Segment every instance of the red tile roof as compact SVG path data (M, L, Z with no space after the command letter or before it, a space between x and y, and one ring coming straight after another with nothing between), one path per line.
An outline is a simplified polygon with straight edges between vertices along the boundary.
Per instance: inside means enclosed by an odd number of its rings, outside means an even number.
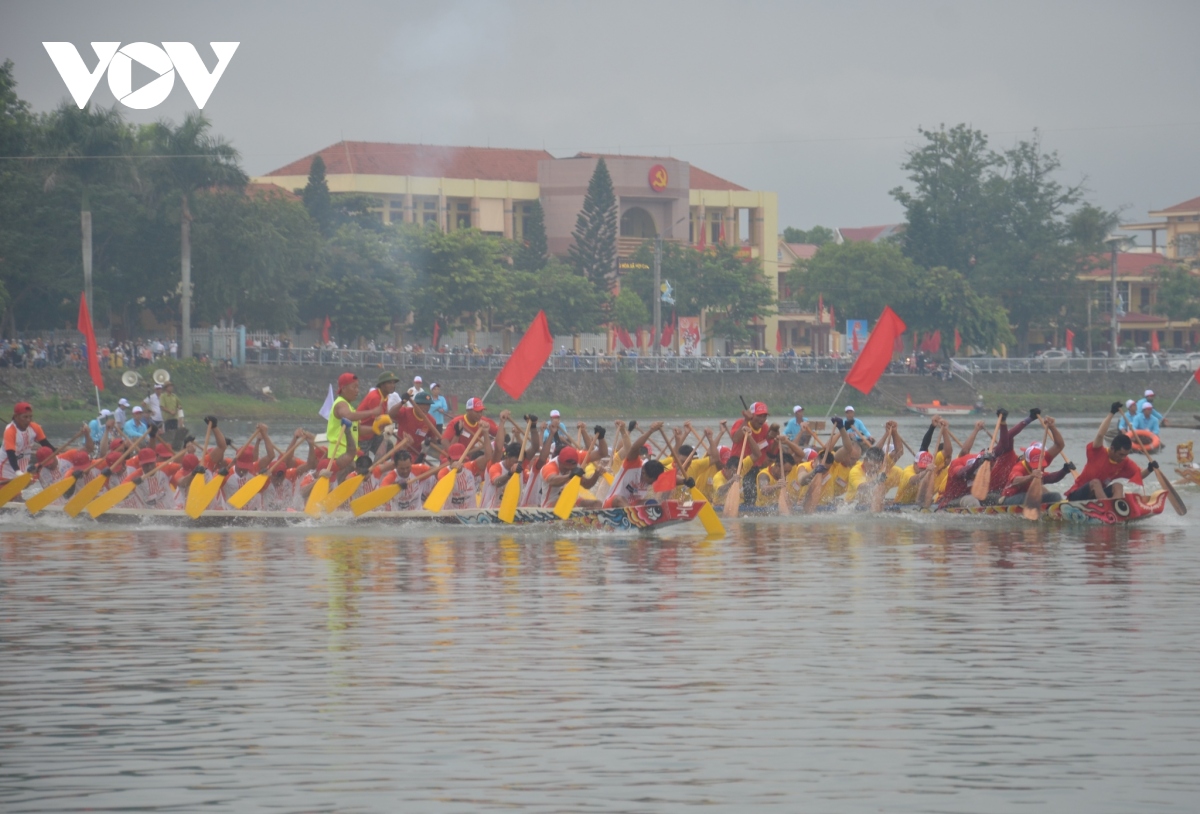
M531 150L343 141L322 149L319 153L325 162L327 175L361 174L536 182L538 161L555 157L545 150ZM307 176L315 153L267 173L267 176Z
M1142 253L1122 252L1117 254L1117 266L1118 276L1150 276L1157 273L1157 268L1167 263L1165 256L1160 253ZM1094 267L1087 274L1093 277L1106 277L1111 276L1111 254L1103 254L1093 257Z
M694 165L690 165L690 176L689 189L724 191L745 191L747 188L727 180L701 169ZM602 157L606 159L632 158L649 160L662 159L662 157L650 156L604 154L580 152L575 156L579 158L589 158Z
M819 248L816 244L790 243L783 243L782 245L786 246L792 255L799 259L811 259L816 253Z
M1200 196L1172 206L1162 210L1157 210L1157 212L1162 213L1189 212L1195 212L1200 211Z
M853 242L875 242L892 235L902 228L904 224L889 224L885 225L856 228L838 228L844 241Z
M255 182L246 183L245 190L245 195L263 198L281 198L285 200L298 201L302 200L301 196L274 184Z

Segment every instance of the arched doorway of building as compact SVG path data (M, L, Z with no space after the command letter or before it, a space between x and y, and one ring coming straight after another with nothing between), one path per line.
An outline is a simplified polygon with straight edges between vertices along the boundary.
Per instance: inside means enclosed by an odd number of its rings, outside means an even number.
M657 231L652 215L641 207L631 207L622 216L620 222L620 236L624 237L644 239L651 239L657 236Z

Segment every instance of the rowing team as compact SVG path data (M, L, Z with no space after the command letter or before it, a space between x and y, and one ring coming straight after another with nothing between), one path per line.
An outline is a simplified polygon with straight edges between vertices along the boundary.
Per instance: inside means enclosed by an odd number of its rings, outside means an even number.
M756 401L732 424L698 432L689 421L668 435L660 421L637 433L637 422L616 422L612 449L604 427L579 424L572 439L555 410L544 428L533 415L518 424L507 410L491 421L480 398L468 399L465 412L439 427L429 415L430 395L420 391L391 398L385 377L355 408L359 381L353 373L342 374L328 421L325 446L304 429L297 429L282 452L260 423L246 442L233 451L216 418L208 416L203 444L191 439L178 451L156 440L156 428L133 441L104 432L98 447L84 427L82 448L56 451L34 421L29 403L18 403L4 435L5 459L0 467L0 486L28 471L60 504L84 489L93 497L121 486L130 493L118 505L134 509L184 509L195 482L207 486L206 508L281 511L312 509L313 496L353 483L343 499L379 498L364 504L383 511L453 508L498 508L511 479L517 479L519 507L557 507L566 489L574 507L620 507L697 492L711 502L814 509L822 504L855 503L878 508L886 496L896 503L945 506L1024 502L1031 486L1058 482L1075 468L1069 461L1055 473L1044 470L1065 447L1053 420L1036 409L1011 429L1002 408L989 443L980 453L971 452L984 425L981 421L960 445L943 418L933 418L909 467L897 465L908 446L892 420L875 440L849 407L825 442L810 430L799 406L785 429L769 422L768 406ZM1129 459L1130 439L1119 435L1107 449L1103 438L1121 405L1115 402L1086 451L1087 462L1066 499L1121 496L1122 480L1140 481L1145 474ZM1034 420L1044 425L1043 440L1016 452L1014 438ZM1042 503L1060 496L1043 494ZM296 455L306 443L307 456Z

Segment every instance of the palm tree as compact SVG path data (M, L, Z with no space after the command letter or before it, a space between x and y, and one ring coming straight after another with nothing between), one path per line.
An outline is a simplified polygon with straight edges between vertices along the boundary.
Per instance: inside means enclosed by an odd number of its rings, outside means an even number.
M87 303L94 323L92 273L93 250L92 245L92 221L88 191L95 185L133 174L129 159L132 135L116 105L109 109L93 108L90 103L80 110L73 102L65 101L50 116L46 136L51 157L51 169L44 186L49 191L56 183L59 175L68 175L79 181L81 189L82 262Z
M224 138L209 136L210 121L200 112L189 114L178 127L166 120L150 126L148 133L152 152L158 159L157 166L170 189L181 197L181 295L182 335L180 344L181 358L190 358L192 354L191 319L191 258L190 225L192 220L189 199L197 190L221 187L242 188L248 180L238 163L239 153Z

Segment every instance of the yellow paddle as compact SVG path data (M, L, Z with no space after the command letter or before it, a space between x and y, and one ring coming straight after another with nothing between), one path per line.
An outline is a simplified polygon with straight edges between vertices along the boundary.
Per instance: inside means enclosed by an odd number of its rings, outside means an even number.
M64 506L65 513L70 517L75 518L94 500L107 484L108 477L99 475L76 492L74 496ZM115 467L123 464L125 460L136 448L148 434L143 434L134 445L117 459L113 466ZM91 464L95 466L99 465L105 459L101 459Z
M318 517L321 513L321 503L329 493L329 480L328 476L324 476L317 479L314 483L304 509L305 513L313 517Z
M32 473L26 472L17 475L1 488L0 486L0 506L5 505L24 490L32 481Z
M466 448L458 460L445 475L440 478L423 505L426 510L433 512L440 512L453 490L457 476L459 468L475 444L485 426L482 422L470 440Z
M30 497L25 503L26 507L31 515L35 515L44 509L71 489L76 481L76 475L68 474L56 482L43 489L37 494Z
M699 518L709 536L724 537L726 533L724 527L711 504L697 487L692 487L691 492L693 500L704 504L699 513Z
M531 428L533 422L527 421L526 427L516 469L506 483L500 505L498 516L502 522L512 524L515 519L515 514L520 498L520 490L521 468L525 454L526 446Z
M200 475L201 483L197 484L194 476L188 491L185 513L192 519L198 519L203 513L211 505L223 486L227 476L217 474L209 482L204 482Z
M133 492L137 485L136 481L130 480L111 489L88 504L85 509L92 518L97 518L122 502ZM181 450L175 456L159 465L148 474L140 476L142 480L152 476L183 455L185 451Z
M321 501L321 509L326 513L331 513L339 507L354 494L364 479L363 475L356 474L349 477L342 483L335 488L329 491L328 495Z
M240 487L236 493L228 500L229 505L235 509L240 510L264 488L268 480L268 476L264 474L260 474L253 477Z
M573 476L564 486L560 495L556 502L553 513L561 519L567 519L570 515L578 498L581 486L581 480L579 476Z
M351 501L350 505L352 513L357 517L374 510L388 503L400 493L400 485L393 483L374 490Z

